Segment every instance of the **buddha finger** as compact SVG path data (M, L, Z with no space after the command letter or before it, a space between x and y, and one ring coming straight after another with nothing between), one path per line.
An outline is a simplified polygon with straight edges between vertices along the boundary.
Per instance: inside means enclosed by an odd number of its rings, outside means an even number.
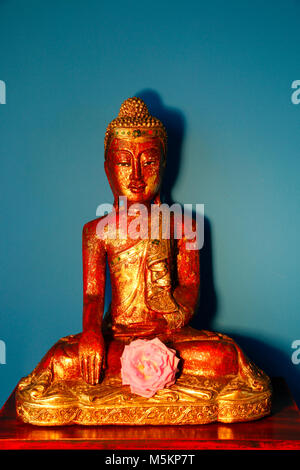
M96 384L95 383L95 355L91 355L90 357L89 355L89 383L92 385Z
M94 385L95 383L95 355L89 357L89 380L90 384Z
M80 357L79 361L81 374L83 378L85 376L84 369L84 357Z
M85 356L84 355L83 362L84 379L87 382L89 382L88 369L88 358Z
M101 363L101 357L97 354L95 358L95 383L98 384L99 382L100 373Z
M91 356L87 356L86 361L86 379L87 383L91 384Z

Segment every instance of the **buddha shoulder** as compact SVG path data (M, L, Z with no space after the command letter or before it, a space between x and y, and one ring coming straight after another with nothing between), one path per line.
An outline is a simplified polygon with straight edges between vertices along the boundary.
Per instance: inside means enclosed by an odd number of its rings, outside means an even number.
M88 222L83 226L82 237L83 248L91 249L95 250L95 249L103 247L105 241L103 237L99 228L99 224L105 223L105 219L107 218L107 214L103 216L92 220Z

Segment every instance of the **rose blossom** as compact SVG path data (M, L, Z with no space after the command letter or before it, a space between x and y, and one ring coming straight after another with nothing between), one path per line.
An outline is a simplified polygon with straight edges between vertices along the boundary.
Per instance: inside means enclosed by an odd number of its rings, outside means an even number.
M125 346L121 359L121 376L123 385L130 385L131 392L147 398L151 397L160 389L170 386L175 383L175 376L178 370L177 367L179 359L176 355L176 351L165 346L157 337L151 340L146 340L138 339Z

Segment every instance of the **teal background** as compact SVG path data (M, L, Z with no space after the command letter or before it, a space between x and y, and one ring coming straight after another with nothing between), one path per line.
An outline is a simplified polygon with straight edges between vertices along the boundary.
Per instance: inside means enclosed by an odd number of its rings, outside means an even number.
M115 117L123 100L135 94L146 98L150 109L164 119L171 135L167 182L174 202L205 204L206 222L205 243L202 253L202 297L197 325L232 335L254 360L271 375L283 375L300 403L300 365L293 365L291 343L300 337L299 312L300 300L299 277L299 190L300 107L291 103L292 82L300 78L299 1L179 1L123 2L47 0L0 0L0 79L7 83L7 104L0 105L1 177L1 272L0 339L6 343L6 365L0 365L0 404L1 406L20 378L30 372L55 341L64 336L81 330L82 298L81 235L82 225L95 217L97 205L113 201L103 168L103 142L106 125Z

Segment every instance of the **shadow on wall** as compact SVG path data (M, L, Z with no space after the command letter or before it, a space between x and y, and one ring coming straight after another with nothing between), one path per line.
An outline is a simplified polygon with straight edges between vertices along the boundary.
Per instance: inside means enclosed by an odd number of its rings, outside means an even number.
M300 365L294 365L291 360L292 350L290 355L284 353L277 348L260 340L247 336L242 335L235 333L225 332L236 341L257 366L264 370L269 376L273 377L281 375L285 378L292 392L293 396L299 407L300 407Z
M172 190L180 173L182 145L183 141L186 121L181 111L164 105L160 96L155 90L147 89L134 95L143 99L147 105L151 114L159 118L166 127L168 135L168 148L167 165L161 192L161 201L171 205L176 202L172 196ZM300 404L300 367L293 364L290 357L279 349L264 342L241 334L224 331L227 335L232 337L242 348L251 359L270 376L284 375L299 406ZM200 252L201 280L199 307L191 323L194 328L201 329L213 330L213 324L218 312L218 300L215 288L213 266L212 228L209 220L205 215L204 222L204 245ZM107 297L107 305L110 301L110 291Z
M151 114L160 119L166 128L168 136L168 145L166 171L163 178L163 182L161 192L161 200L170 205L174 203L172 196L172 190L180 173L181 156L183 139L185 128L185 119L181 111L174 108L166 107L163 103L158 93L152 90L144 90L144 91L137 93L136 96L144 100Z
M159 118L166 127L168 135L168 146L167 165L162 188L162 201L171 205L175 203L182 204L174 200L172 196L172 190L180 173L182 153L182 147L185 129L185 119L181 111L174 108L166 107L163 103L158 93L152 90L144 90L136 95L144 100L148 107L151 114ZM200 300L198 311L193 320L192 326L199 329L210 329L215 317L217 310L217 298L214 286L213 277L213 270L211 226L209 219L205 215L204 222L204 245L200 252L201 277ZM195 212L192 217L195 218Z
M171 205L175 203L182 204L174 200L172 196L172 190L179 176L182 156L182 147L184 136L186 121L181 111L164 105L158 93L152 90L144 90L136 95L144 100L149 109L150 113L159 118L166 127L168 135L168 146L167 165L162 188L162 201ZM205 215L204 222L204 245L200 252L201 277L200 300L198 311L194 318L192 326L199 329L210 329L215 317L217 310L217 298L214 286L213 277L213 270L211 225L209 220ZM192 217L195 218L195 212Z

